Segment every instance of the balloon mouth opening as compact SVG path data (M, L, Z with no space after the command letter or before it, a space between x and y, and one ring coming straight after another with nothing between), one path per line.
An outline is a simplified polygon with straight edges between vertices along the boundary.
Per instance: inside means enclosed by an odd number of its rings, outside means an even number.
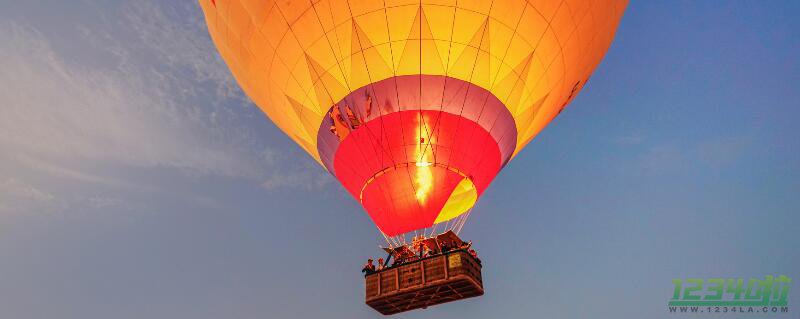
M374 214L385 214L390 215L397 219L416 218L422 217L424 221L420 224L416 224L416 228L423 228L450 221L466 213L474 206L478 199L479 191L472 178L454 167L434 162L409 162L399 163L384 169L373 175L363 186L359 195L359 200L366 209ZM378 226L383 233L390 235L405 232L412 229L391 229ZM387 196L393 198L393 204L388 207L376 204L385 200Z
M436 110L405 110L388 114L361 123L341 140L335 155L336 176L362 206L383 234L392 236L429 227L438 223L455 222L466 216L501 167L505 159L496 138L479 123L460 115ZM494 126L495 130L515 133L514 127Z

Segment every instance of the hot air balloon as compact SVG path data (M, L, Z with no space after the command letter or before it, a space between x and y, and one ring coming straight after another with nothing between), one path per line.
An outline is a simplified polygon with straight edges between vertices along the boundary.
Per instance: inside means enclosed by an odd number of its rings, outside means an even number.
M420 240L453 238L467 220L472 208L500 170L517 154L576 96L608 49L628 1L622 0L271 0L200 0L212 40L242 89L275 124L326 169L330 172L365 210L387 242L387 250L399 255L404 246L414 252L419 248L408 244L409 237ZM403 281L404 271L395 270L397 285L388 288L379 278L378 298L388 293L396 298L381 312L390 313L431 305L437 302L416 303L397 297ZM474 287L482 294L479 265ZM441 302L458 299L453 293ZM452 266L450 258L443 263Z

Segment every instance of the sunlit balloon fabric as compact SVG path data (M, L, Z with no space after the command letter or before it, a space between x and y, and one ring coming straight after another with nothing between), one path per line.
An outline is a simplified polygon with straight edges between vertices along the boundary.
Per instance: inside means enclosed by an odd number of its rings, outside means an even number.
M384 235L392 236L456 218L470 209L502 168L577 95L609 47L627 1L549 0L457 0L316 0L200 0L212 39L241 87L271 120L335 176L363 206Z

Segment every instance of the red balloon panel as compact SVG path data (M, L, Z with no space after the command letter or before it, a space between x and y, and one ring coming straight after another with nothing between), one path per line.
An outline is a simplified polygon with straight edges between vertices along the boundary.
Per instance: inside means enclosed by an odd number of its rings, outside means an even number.
M502 162L500 149L494 138L477 123L456 114L433 110L410 110L396 112L373 119L350 132L337 148L334 163L336 176L349 192L360 201L377 226L387 235L391 236L431 226L459 182L465 178L471 178L479 195L483 192L501 168Z

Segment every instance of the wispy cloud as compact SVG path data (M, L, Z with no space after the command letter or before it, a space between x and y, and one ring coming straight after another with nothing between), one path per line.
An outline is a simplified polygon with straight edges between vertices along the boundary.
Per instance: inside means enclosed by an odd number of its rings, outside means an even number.
M11 24L3 27L6 31L0 56L5 61L0 76L0 98L4 106L0 111L0 145L7 151L26 154L31 157L66 158L77 158L89 160L110 160L129 165L146 166L165 165L229 175L248 175L256 169L241 153L249 150L226 150L229 146L214 141L213 133L204 128L203 110L199 106L182 104L190 95L180 88L189 88L191 84L166 73L142 68L123 62L114 69L95 69L73 64L57 55L48 45L47 39L30 26Z
M9 178L4 180L0 180L0 213L9 213L32 210L41 211L51 211L55 206L55 197L51 194L26 183L13 178Z
M672 141L645 146L640 154L636 157L640 169L647 173L653 174L672 173L683 171L693 168L697 168L717 170L727 168L736 164L752 145L753 138L748 134L739 135L716 138L708 138L701 141L692 141L686 142Z
M144 2L124 6L116 12L104 13L101 25L63 26L74 28L74 40L82 45L80 57L72 56L53 47L56 40L29 22L12 21L0 22L0 60L4 61L0 73L0 178L4 196L31 201L50 201L59 196L44 189L41 176L70 179L83 183L119 187L125 186L120 177L92 171L92 163L143 168L175 168L191 174L216 175L253 179L271 187L309 187L296 181L307 179L309 169L319 175L321 169L283 165L285 155L272 149L252 125L256 121L267 121L239 90L208 38L198 9L191 3L170 4L162 7ZM16 202L6 198L4 202Z
M321 188L329 184L333 179L321 170L315 168L316 162L308 162L290 164L287 171L276 171L267 176L260 186L267 190L272 190L289 187L309 191Z
M613 139L613 142L619 145L637 145L642 143L646 140L646 136L642 134L638 133L634 133L632 134L621 136L619 136Z

